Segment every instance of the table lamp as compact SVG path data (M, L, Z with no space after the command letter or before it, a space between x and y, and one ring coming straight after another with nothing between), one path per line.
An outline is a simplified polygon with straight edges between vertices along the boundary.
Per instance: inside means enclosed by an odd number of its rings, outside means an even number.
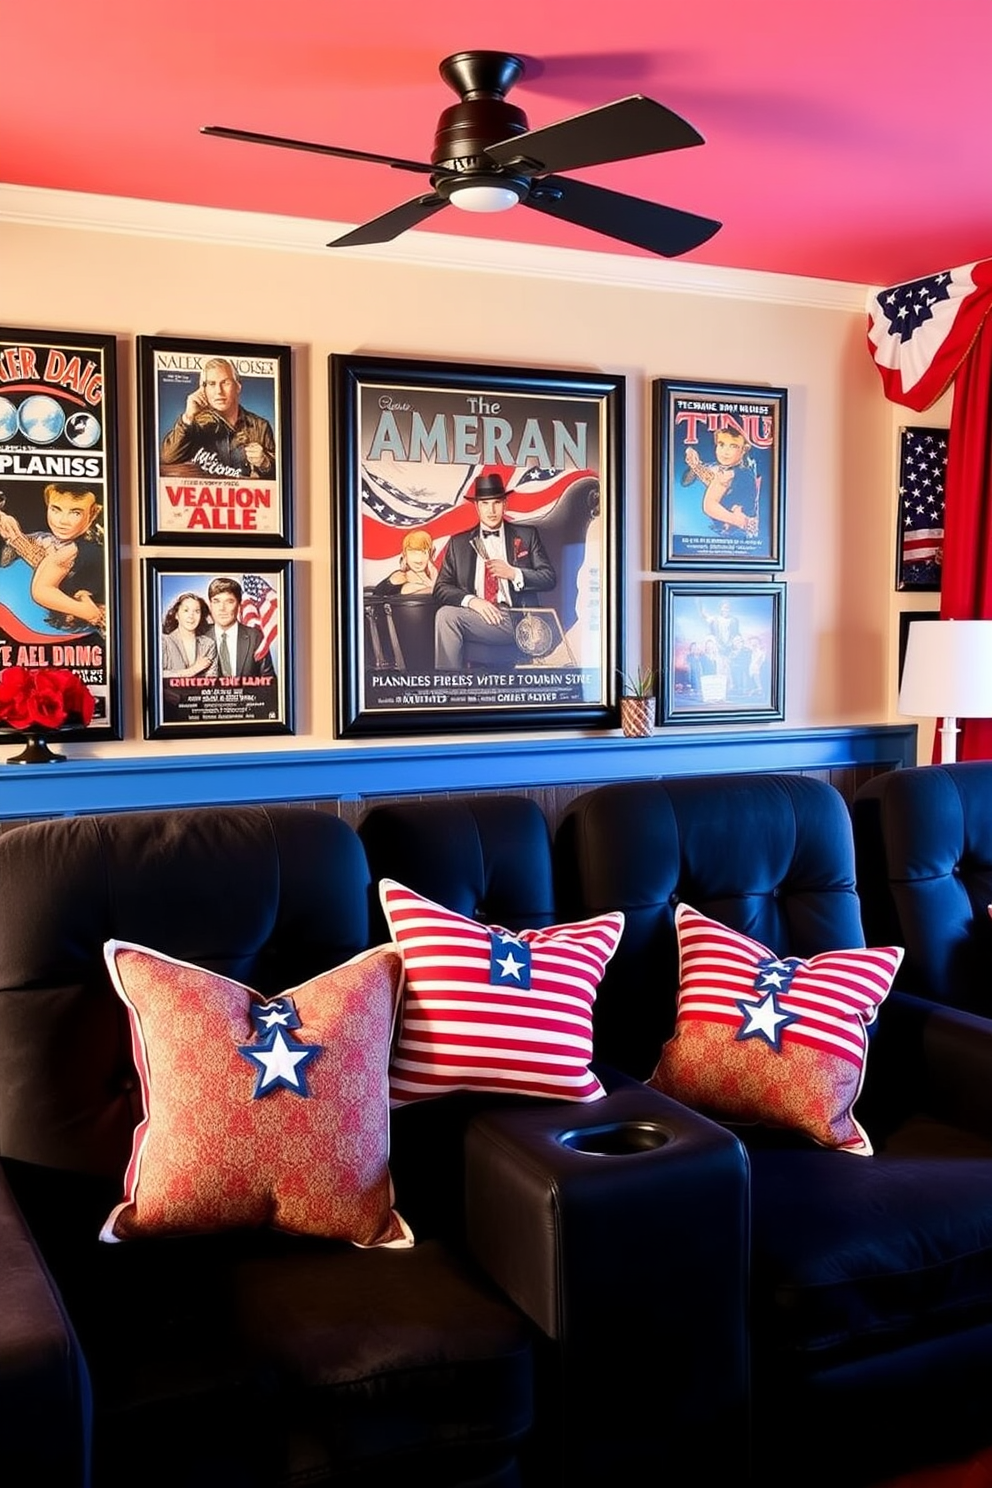
M918 717L933 716L940 719L941 763L954 763L956 756L957 717L976 718L992 717L992 620L941 620L910 623L897 710L902 714Z

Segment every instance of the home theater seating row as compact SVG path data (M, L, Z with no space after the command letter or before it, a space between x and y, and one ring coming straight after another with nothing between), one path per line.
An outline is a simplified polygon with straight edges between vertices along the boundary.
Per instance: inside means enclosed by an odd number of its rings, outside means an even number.
M896 987L868 1031L867 1077L857 1105L863 1151L834 1150L784 1126L720 1119L647 1083L675 1026L679 983L692 966L690 931L714 920L791 979L813 974L790 957L837 969L864 946L851 818L842 797L823 781L791 775L736 775L605 785L577 798L552 841L539 807L524 798L418 801L372 807L356 833L333 814L293 807L237 807L48 820L0 835L0 1478L61 1488L228 1488L294 1485L384 1488L403 1473L440 1488L543 1488L610 1483L868 1485L927 1462L954 1460L992 1440L985 1390L992 1366L992 1023ZM587 1102L468 1091L397 1105L389 1117L389 1170L413 1246L362 1246L264 1225L100 1241L124 1193L144 1085L157 1073L153 996L135 1042L103 948L145 967L144 948L184 963L164 1027L180 1022L192 986L306 996L306 984L390 938L378 891L385 878L478 926L522 932L623 912L625 924L593 1005L593 1068L606 1093ZM211 1047L195 1047L179 1073L213 1101ZM292 1164L299 1138L268 1131L292 1180L319 1177ZM215 1120L194 1104L184 1117L200 1139ZM236 1055L253 1062L249 1024Z

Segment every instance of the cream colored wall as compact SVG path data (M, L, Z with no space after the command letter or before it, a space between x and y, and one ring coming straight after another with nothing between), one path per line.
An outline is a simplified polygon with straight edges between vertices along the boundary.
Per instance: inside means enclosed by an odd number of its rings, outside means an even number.
M88 746L94 754L169 748L141 742L139 556L157 551L139 549L134 338L139 332L292 343L297 426L297 736L285 748L332 740L327 358L331 352L362 353L617 372L627 376L627 664L648 660L652 655L649 420L651 379L663 376L786 386L789 394L786 526L788 609L786 704L788 727L893 720L898 598L893 596L894 456L895 420L866 351L863 297L855 288L807 295L786 280L779 295L768 277L728 293L726 276L714 274L712 291L667 264L656 287L637 261L624 284L622 262L610 261L613 280L405 263L52 225L0 224L0 323L9 326L113 331L119 336L123 458L121 523L126 742Z

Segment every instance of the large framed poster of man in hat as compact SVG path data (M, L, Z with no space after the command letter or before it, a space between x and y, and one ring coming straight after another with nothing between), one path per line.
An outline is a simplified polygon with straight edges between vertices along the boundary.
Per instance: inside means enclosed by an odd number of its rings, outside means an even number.
M617 665L621 596L623 377L335 355L330 358L335 467L334 499L336 722L342 736L617 726Z

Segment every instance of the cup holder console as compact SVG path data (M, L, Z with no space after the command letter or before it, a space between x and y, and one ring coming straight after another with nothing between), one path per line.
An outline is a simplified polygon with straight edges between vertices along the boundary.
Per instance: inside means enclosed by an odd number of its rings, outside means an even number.
M669 1132L659 1124L651 1121L625 1121L599 1126L572 1129L561 1134L558 1138L559 1142L575 1151L600 1156L623 1156L652 1151L666 1144L669 1139Z

